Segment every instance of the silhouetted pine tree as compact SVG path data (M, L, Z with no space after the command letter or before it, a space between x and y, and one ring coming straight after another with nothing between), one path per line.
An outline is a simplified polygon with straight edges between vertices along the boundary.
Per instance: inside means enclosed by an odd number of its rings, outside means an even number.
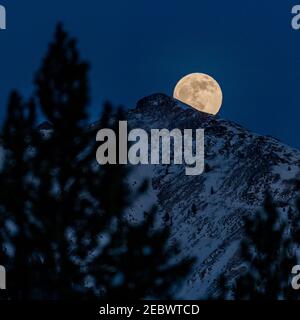
M56 29L54 41L50 44L48 52L36 77L36 103L53 128L48 132L39 132L35 126L35 107L33 103L24 104L16 93L12 94L9 105L7 118L2 131L2 137L6 151L4 164L0 179L0 212L2 253L0 263L7 267L8 281L8 297L15 299L30 299L34 298L61 299L103 297L145 298L150 296L158 298L171 297L173 286L181 281L190 269L192 259L177 263L168 246L168 229L154 230L152 227L154 219L154 211L149 213L146 219L139 224L130 223L126 215L126 210L138 196L146 190L146 182L142 183L137 192L133 192L127 182L130 171L129 167L121 165L111 165L99 166L96 162L96 130L106 127L114 129L117 133L119 120L124 120L124 111L120 108L114 113L110 104L106 104L100 122L94 127L87 127L87 109L89 101L88 65L80 59L74 40L69 38L60 25Z
M32 130L35 119L35 108L33 103L24 103L20 95L15 90L10 96L8 105L7 116L1 134L2 142L5 153L3 156L3 164L0 174L0 240L1 244L0 259L0 264L7 267L9 270L8 280L13 279L7 291L1 291L1 295L6 295L7 292L13 292L14 297L20 297L27 294L31 289L30 288L34 275L31 271L35 258L33 248L35 240L33 236L36 231L36 226L31 215L31 201L34 191L34 182L31 178L32 174L32 150L30 149L33 139L33 134Z
M245 217L245 230L244 239L241 244L241 255L242 261L247 265L247 270L244 274L237 278L233 287L233 298L242 300L253 299L295 299L299 298L299 294L291 288L291 270L293 266L297 264L296 248L300 243L299 222L296 222L292 229L289 228L285 218L280 216L277 209L270 196L271 195L267 195L265 200L263 209L252 216ZM223 281L223 289L230 286ZM299 213L300 205L300 201L297 205Z
M169 229L165 227L153 231L152 226L155 210L148 215L147 220L137 224L121 224L116 232L112 237L112 241L104 248L103 252L95 266L97 269L97 273L103 274L103 279L109 282L103 284L107 289L106 293L108 298L129 299L140 299L141 297L165 299L172 298L175 293L175 289L181 282L189 271L191 267L192 260L188 259L178 262L174 253L168 245L169 233Z

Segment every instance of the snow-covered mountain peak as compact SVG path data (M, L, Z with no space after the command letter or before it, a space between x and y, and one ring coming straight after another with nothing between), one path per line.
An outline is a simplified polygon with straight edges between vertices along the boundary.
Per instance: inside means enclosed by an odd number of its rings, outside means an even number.
M243 236L243 216L252 214L262 206L265 193L268 190L277 202L283 216L292 221L293 213L288 213L290 206L299 195L297 190L292 186L291 181L300 178L300 151L290 147L271 137L256 134L233 122L221 119L198 111L191 108L182 108L179 102L163 94L154 94L139 101L136 108L128 111L128 119L130 127L143 128L148 131L155 128L205 129L205 172L198 176L185 176L184 171L184 165L159 165L151 166L152 190L148 197L157 201L161 218L167 217L164 221L172 226L172 240L179 240L182 244L182 250L179 256L187 254L197 256L198 260L193 273L184 286L181 293L186 298L198 298L216 290L216 280L221 273L225 273L233 277L241 272L242 266L239 256L239 243ZM144 204L140 203L140 207L135 210L141 210Z

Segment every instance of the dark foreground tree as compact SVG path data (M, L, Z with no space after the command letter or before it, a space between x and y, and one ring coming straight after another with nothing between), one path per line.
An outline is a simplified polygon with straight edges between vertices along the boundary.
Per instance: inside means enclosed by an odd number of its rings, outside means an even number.
M9 271L8 280L14 279L11 284L15 291L15 295L19 296L18 286L22 289L25 296L30 290L31 283L35 275L30 270L34 258L32 249L35 241L34 236L37 230L36 225L32 219L30 205L34 192L34 186L32 178L32 153L31 144L33 137L32 129L34 125L35 117L35 112L33 103L25 104L18 92L14 91L11 95L8 104L8 115L2 130L2 148L0 156L2 162L0 176L0 225L2 250L0 252L0 264L6 267ZM5 149L5 157L3 149Z
M280 214L270 196L266 195L263 209L252 216L245 217L245 229L244 238L241 244L241 258L244 263L247 270L232 283L228 283L224 277L220 279L219 283L221 291L221 298L231 298L240 300L267 299L273 300L284 299L299 299L299 293L292 288L291 281L292 274L291 273L293 266L298 264L296 251L300 244L300 240L299 217L293 225L289 225L285 216ZM299 216L300 208L300 202L298 201L296 205Z
M108 297L129 298L171 298L175 287L188 274L192 260L178 261L168 246L169 232L168 228L154 229L155 210L151 210L139 224L130 222L126 214L127 210L136 198L146 190L144 181L135 193L127 183L130 170L127 166L117 165L105 165L100 167L96 162L96 130L103 128L113 128L117 135L118 121L125 118L121 108L114 113L110 105L106 104L101 120L97 125L87 129L87 109L89 101L88 65L80 59L75 42L58 26L54 39L36 77L35 103L24 103L17 93L13 93L10 99L7 116L2 132L3 145L5 149L4 160L0 176L0 238L1 246L0 263L7 268L7 286L6 297L13 299L59 299ZM35 109L40 110L51 124L51 129L37 130L35 126Z

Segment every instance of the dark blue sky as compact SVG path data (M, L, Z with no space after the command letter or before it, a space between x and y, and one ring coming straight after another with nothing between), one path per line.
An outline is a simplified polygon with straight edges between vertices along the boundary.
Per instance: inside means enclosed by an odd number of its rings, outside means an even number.
M8 20L8 29L0 32L0 118L3 118L8 93L13 88L18 88L27 96L31 91L32 74L38 67L53 33L57 20L63 21L67 30L79 39L79 46L83 56L91 62L92 103L91 110L94 116L99 113L103 100L108 99L115 103L133 107L138 99L155 92L164 92L171 95L176 82L183 76L191 72L203 72L212 75L221 85L224 96L224 102L221 113L222 117L235 121L257 132L272 135L291 145L300 147L299 131L300 127L300 31L294 31L291 27L291 9L295 2L279 0L250 1L152 0L113 0L109 1L93 0L78 1L68 0L0 0L0 4L6 5Z

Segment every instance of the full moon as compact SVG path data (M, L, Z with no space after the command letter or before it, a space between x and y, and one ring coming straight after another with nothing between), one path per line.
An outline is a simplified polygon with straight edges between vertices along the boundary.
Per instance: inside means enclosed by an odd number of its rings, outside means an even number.
M218 113L221 107L223 98L222 91L217 81L208 75L201 73L193 73L184 77L178 82L176 86L173 94L174 98L202 112L203 112L215 115Z

